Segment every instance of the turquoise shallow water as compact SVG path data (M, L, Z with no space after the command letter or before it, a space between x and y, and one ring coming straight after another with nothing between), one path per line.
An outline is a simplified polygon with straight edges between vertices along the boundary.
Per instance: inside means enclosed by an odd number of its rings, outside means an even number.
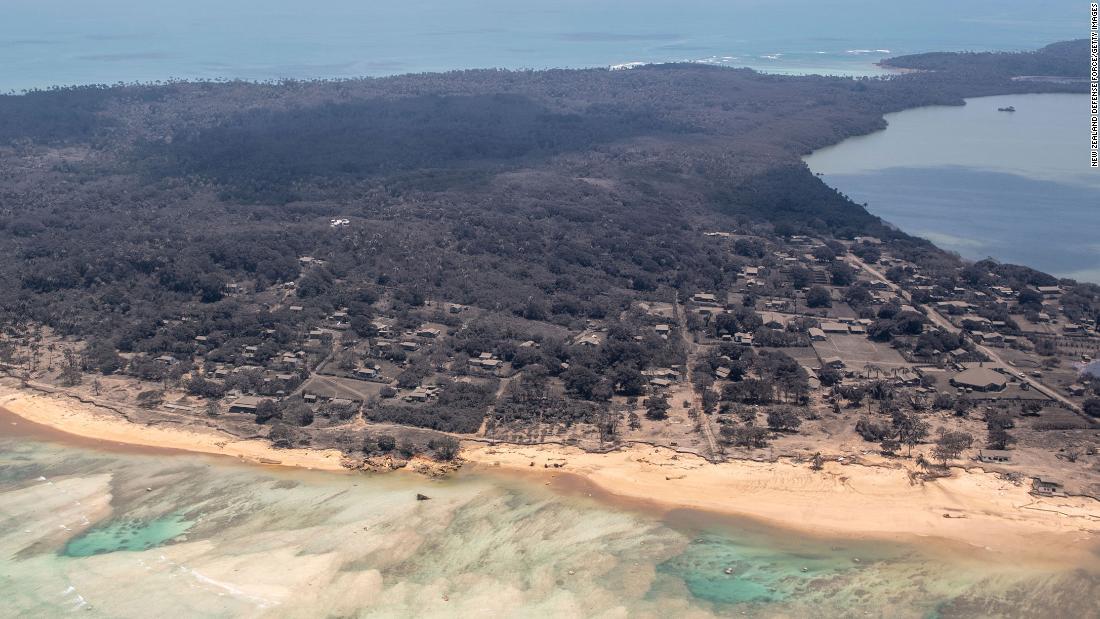
M727 536L708 533L692 541L683 552L659 565L657 570L683 579L692 596L722 605L782 603L805 595L818 578L844 578L873 560L887 561L900 559L903 554L896 549L892 552L875 549L877 557L853 556L841 549L814 548L812 543L797 551L786 551L750 543L732 544Z
M811 538L685 511L658 517L503 477L467 474L443 483L401 474L377 477L263 469L202 457L106 453L23 438L0 439L0 617L51 617L77 611L88 617L144 617L168 614L190 617L428 617L441 616L538 617L884 616L899 617L958 616L1089 617L1100 582L1093 566L1054 571L1009 564L969 551L952 555L938 546ZM416 493L428 494L430 501L416 501Z
M183 519L181 514L172 514L167 516L144 522L135 520L111 521L87 531L80 536L72 539L63 547L62 554L69 557L85 557L103 553L133 551L142 551L159 546L183 535L193 523Z

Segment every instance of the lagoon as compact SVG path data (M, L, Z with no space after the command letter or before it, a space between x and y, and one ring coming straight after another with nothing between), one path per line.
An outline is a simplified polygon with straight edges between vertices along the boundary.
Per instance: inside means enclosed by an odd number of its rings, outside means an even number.
M1040 94L969 98L964 106L933 106L886 115L887 129L816 151L804 160L828 184L844 193L876 215L906 231L975 261L989 257L1000 261L1021 264L1064 277L1100 283L1100 172L1089 167L1087 95ZM997 111L1012 105L1017 112Z

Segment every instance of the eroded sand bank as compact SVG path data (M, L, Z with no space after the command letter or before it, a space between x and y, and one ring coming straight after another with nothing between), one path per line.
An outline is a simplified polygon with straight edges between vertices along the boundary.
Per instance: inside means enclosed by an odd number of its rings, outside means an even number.
M639 444L603 455L557 445L523 446L489 445L466 442L461 457L479 468L548 480L554 476L572 475L609 496L642 502L659 509L689 509L752 518L768 524L811 534L909 541L914 537L933 537L969 544L987 551L1060 561L1089 554L1100 538L1100 502L1084 497L1038 498L1029 494L1027 483L1017 484L983 471L956 469L951 477L921 483L910 480L911 462L886 461L872 465L827 463L822 471L813 471L807 463L735 461L715 465L695 456ZM113 411L70 398L5 388L0 391L0 406L18 417L71 435L113 443L231 456L250 462L329 470L344 470L338 450L276 449L263 440L241 440L203 426L187 427L147 426L129 422Z
M185 427L155 426L132 423L113 411L70 398L22 391L8 388L0 388L0 407L21 418L59 431L88 439L132 445L228 456L259 464L274 464L324 470L345 470L341 464L342 454L337 450L289 449L276 449L268 442L256 439L243 440L204 426Z
M735 461L715 465L695 456L660 448L638 445L608 454L593 454L565 446L474 446L463 451L463 457L484 467L547 476L566 474L579 476L602 492L668 509L687 508L750 518L811 534L910 541L913 537L937 537L1008 555L1017 553L1060 560L1070 553L1086 552L1100 540L1100 502L1084 497L1038 498L1029 494L1027 482L1018 485L987 472L956 469L952 477L922 483L912 482L905 464L845 465L827 461L823 470L814 472L807 463Z

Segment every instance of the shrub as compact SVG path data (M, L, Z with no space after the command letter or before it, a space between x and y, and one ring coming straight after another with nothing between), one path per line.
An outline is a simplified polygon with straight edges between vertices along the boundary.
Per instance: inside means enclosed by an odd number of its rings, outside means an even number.
M458 440L449 436L443 436L443 437L432 439L427 446L435 453L436 457L442 460L447 461L453 460L457 456L459 452L460 445Z
M873 422L865 417L861 417L857 422L855 426L855 430L865 441L878 443L893 434L892 429L885 425Z
M388 452L393 451L396 447L397 442L395 436L384 434L378 437L376 443L378 450L384 452Z

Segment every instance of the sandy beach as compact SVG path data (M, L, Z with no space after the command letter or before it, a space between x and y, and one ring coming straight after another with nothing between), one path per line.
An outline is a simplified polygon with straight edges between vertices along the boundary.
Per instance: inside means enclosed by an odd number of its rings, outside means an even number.
M693 455L637 444L611 453L597 454L558 445L524 446L465 443L461 457L476 470L510 474L565 488L577 479L609 500L622 500L656 510L692 509L723 515L749 518L765 524L816 535L911 541L915 538L935 538L967 544L986 551L1059 562L1088 555L1100 541L1100 502L1086 497L1039 498L1029 494L1027 481L1018 485L979 469L955 469L952 477L923 483L910 481L911 461L876 462L869 465L826 462L823 471L813 471L808 463L735 461L715 465ZM241 440L208 428L149 426L131 423L113 411L70 398L8 388L0 391L0 408L22 419L84 440L236 457L245 462L344 471L338 450L276 449L263 440Z
M331 471L346 470L341 464L342 454L337 450L289 449L276 449L264 440L242 440L225 433L203 427L176 427L143 425L130 422L111 410L82 402L69 397L48 395L2 387L0 391L0 408L27 421L78 437L102 442L234 457L247 462L258 464L288 466Z
M821 471L813 471L808 463L736 461L713 465L698 457L661 448L637 445L607 454L594 454L562 446L498 446L475 446L464 450L463 457L481 467L547 476L576 475L606 494L666 509L686 508L754 519L766 524L818 535L911 541L915 538L937 538L962 543L993 552L1061 562L1070 554L1088 554L1100 540L1100 502L1084 497L1038 498L1029 494L1028 482L1018 485L979 470L955 469L952 477L923 483L911 483L906 465L894 463L868 465L827 462Z

